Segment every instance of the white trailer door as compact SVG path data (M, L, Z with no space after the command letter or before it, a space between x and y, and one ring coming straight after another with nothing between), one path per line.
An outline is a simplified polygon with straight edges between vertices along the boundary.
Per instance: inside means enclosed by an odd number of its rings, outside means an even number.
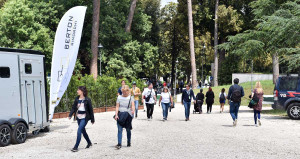
M24 85L22 88L22 93L25 98L25 101L24 108L27 109L28 117L29 122L32 129L38 129L42 128L43 124L43 117L45 120L46 110L41 106L45 104L44 98L45 100L44 95L46 93L43 93L44 89L40 86L44 84L43 57L41 56L27 54L29 55L20 55L20 69L21 79L22 85Z
M22 113L21 113L20 92L19 77L18 60L18 56L15 54L7 52L1 52L0 55L0 88L1 92L0 99L1 102L0 107L0 118L6 120L10 119L11 118L20 118Z

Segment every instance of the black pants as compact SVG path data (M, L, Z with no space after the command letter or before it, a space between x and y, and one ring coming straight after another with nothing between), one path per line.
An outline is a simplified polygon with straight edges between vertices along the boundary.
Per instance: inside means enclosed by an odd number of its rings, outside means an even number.
M207 103L207 112L211 112L212 110L212 103Z
M147 111L147 118L153 117L152 116L154 108L154 104L152 104L146 103Z

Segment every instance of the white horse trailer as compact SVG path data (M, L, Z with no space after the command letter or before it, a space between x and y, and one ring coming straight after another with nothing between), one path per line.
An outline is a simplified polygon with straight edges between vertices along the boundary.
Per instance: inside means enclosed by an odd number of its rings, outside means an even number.
M49 131L48 107L46 87L45 64L45 55L38 51L3 48L0 48L0 114L0 146L6 146L11 143L18 144L25 142L28 132L31 132L36 135L40 130L45 131Z

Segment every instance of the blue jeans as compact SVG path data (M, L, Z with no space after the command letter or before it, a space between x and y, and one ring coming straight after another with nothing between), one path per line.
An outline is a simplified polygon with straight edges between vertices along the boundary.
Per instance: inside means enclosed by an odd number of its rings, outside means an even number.
M240 105L239 101L238 103L234 102L230 102L230 113L232 117L232 118L235 122L236 119L238 119L238 113Z
M137 100L134 101L135 107L135 114L137 118L138 111L139 101Z
M168 110L170 106L170 103L161 103L163 111L163 118L166 119L167 119L168 115Z
M123 127L117 123L118 131L118 144L121 145L122 145L122 137ZM127 143L130 143L131 141L131 130L128 128L126 128L127 134Z
M81 140L81 135L82 133L84 137L88 144L91 144L91 142L87 133L85 129L86 124L87 126L87 121L84 119L77 119L77 121L79 128L78 126L77 137L76 143L74 147L74 148L78 148L79 145Z
M191 102L187 102L183 101L183 102L185 109L185 115L186 119L188 119L190 114L190 110Z
M257 117L260 121L260 111L254 109L254 119L256 125L257 123Z

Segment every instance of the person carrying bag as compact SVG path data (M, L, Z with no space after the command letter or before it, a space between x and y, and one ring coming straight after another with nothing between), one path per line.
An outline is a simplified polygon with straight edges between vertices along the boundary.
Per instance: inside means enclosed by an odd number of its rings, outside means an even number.
M170 106L170 110L171 109L173 101L173 100L170 93L169 94L169 90L166 86L165 88L164 86L163 91L161 94L161 96L159 100L159 107L161 103L162 107L163 113L163 121L166 121L168 116L168 109Z
M134 98L130 96L130 90L128 85L126 85L122 87L122 95L119 95L117 99L116 108L116 114L114 117L114 118L117 122L118 132L118 143L115 147L116 149L120 149L122 146L122 134L123 128L125 128L127 132L127 147L130 147L131 145L131 137L132 123L132 119L134 114L135 108L134 102Z
M254 90L251 96L252 97L253 105L254 115L254 119L255 125L256 127L261 126L260 116L262 109L263 94L264 94L261 83L259 81L255 83L257 84L256 85ZM258 125L257 123L258 121Z
M77 152L78 151L78 147L81 141L81 135L82 137L82 134L87 142L87 144L86 148L90 148L92 145L92 143L87 133L85 128L89 120L93 124L95 123L94 114L91 99L87 97L88 93L88 92L85 86L79 86L77 92L78 96L75 100L69 115L68 119L71 120L72 115L75 114L75 119L77 120L78 126L76 143L74 147L73 147L71 151L73 152Z

